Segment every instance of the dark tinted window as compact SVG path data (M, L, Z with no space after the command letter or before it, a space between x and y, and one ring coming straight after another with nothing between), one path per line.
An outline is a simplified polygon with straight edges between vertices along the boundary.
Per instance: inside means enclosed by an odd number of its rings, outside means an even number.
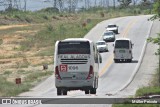
M116 25L108 25L108 28L116 27Z
M105 45L105 42L98 42L95 44L100 45Z
M58 46L58 54L90 54L90 46L89 42L77 42L74 41L70 42L60 42Z
M117 40L115 44L115 48L125 48L129 49L129 41L127 40Z

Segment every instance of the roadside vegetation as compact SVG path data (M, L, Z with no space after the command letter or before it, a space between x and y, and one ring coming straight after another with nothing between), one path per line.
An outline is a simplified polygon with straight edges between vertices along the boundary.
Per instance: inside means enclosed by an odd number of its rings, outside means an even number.
M17 10L17 9L8 10L0 12L0 49L1 47L0 54L0 68L1 66L0 75L0 96L16 96L20 93L27 91L32 87L42 80L53 74L53 69L49 69L46 71L42 68L44 64L45 65L53 65L54 44L57 40L61 40L66 38L79 37L83 37L87 33L98 23L104 20L117 17L133 15L140 15L149 14L153 12L146 6L132 6L128 7L116 7L115 9L111 7L107 8L98 7L94 7L87 9L82 9L74 13L66 12L59 12L52 8L48 8L33 12ZM22 82L19 86L15 84L15 78L18 77L22 78Z
M3 97L16 96L21 93L24 92L29 91L29 89L36 85L39 81L43 80L53 73L53 71L44 71L46 72L39 71L33 72L35 71L28 71L23 70L16 72L16 76L19 77L23 74L24 75L25 73L25 77L22 79L22 83L20 84L15 84L15 75L12 75L10 74L14 72L10 71L6 71L2 74L0 76L0 96Z

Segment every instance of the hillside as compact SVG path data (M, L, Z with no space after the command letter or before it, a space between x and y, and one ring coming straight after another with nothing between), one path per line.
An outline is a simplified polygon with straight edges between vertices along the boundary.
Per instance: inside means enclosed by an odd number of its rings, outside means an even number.
M27 91L39 81L53 74L53 69L43 70L43 65L53 65L54 43L58 40L73 37L82 37L94 26L99 22L112 18L130 15L135 15L144 14L138 9L132 10L134 9L124 9L120 10L118 9L114 10L112 9L108 10L100 8L98 9L92 9L84 12L74 13L57 13L50 11L43 10L35 12L25 12L16 10L11 12L1 12L0 19L0 68L1 66L0 73L1 77L0 78L0 83L4 85L0 85L0 96L14 96L24 91ZM15 78L19 78L18 77L22 78L22 87L18 89L15 83Z

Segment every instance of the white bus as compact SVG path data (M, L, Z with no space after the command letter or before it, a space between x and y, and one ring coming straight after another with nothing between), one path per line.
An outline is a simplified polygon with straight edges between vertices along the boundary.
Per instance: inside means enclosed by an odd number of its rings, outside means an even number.
M57 41L55 45L54 63L55 73L55 85L57 89L57 95L67 95L67 91L74 90L80 90L85 91L85 94L96 94L96 90L98 87L98 73L99 63L103 62L102 61L101 57L97 50L96 45L91 41L87 39L81 38L69 38L71 39L66 39L61 41Z
M114 55L114 62L116 63L120 61L124 61L131 62L133 57L132 53L132 49L133 45L130 39L126 38L120 38L116 39L116 40L114 44L114 53L113 51Z

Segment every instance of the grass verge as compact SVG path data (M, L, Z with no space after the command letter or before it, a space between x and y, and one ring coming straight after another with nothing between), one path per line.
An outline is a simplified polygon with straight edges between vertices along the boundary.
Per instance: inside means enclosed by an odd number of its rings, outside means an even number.
M156 86L158 87L154 86L154 87L149 86L151 87L144 87L137 90L136 95L137 96L142 96L155 95L160 95L160 87Z
M49 71L44 72L40 71L38 72L33 72L27 75L24 79L20 85L15 84L13 80L13 82L7 81L6 72L5 75L1 76L0 77L0 96L3 97L7 97L16 96L21 93L24 92L29 91L29 89L37 84L37 82L39 82L46 78L53 73ZM23 72L24 74L24 71ZM7 73L8 75L8 72Z

